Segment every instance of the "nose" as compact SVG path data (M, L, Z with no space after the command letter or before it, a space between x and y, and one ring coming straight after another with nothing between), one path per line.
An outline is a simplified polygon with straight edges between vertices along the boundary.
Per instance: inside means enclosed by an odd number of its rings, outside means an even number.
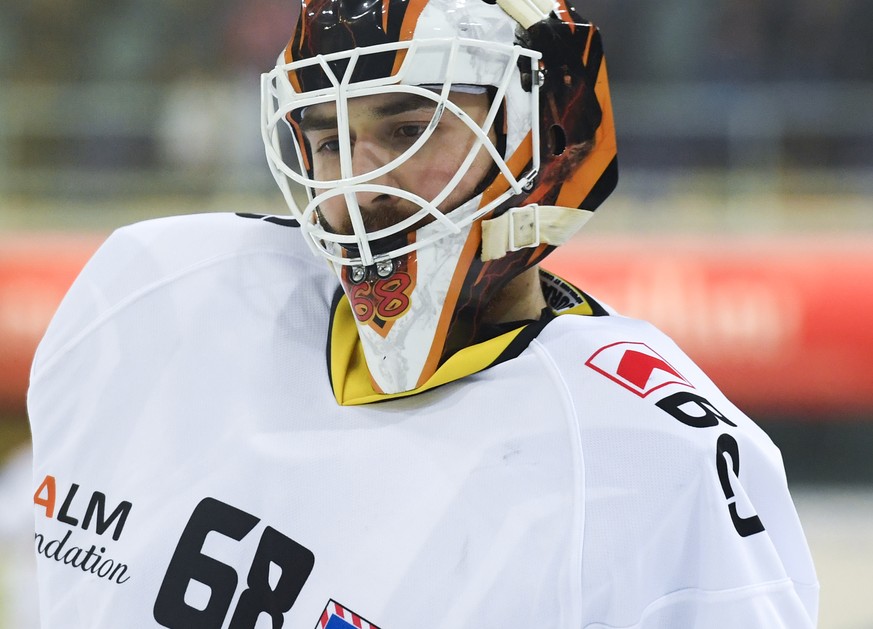
M383 144L366 137L359 137L355 142L352 152L352 171L354 176L366 175L372 173L388 164L393 158L390 152ZM377 206L390 205L397 202L398 198L381 192L361 191L356 193L357 202L362 209ZM389 171L367 181L367 184L397 187L397 182L395 176Z

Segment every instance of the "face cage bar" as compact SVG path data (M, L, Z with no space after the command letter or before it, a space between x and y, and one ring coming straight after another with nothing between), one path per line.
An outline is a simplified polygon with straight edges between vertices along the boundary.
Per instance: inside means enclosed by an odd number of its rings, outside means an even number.
M504 100L507 89L516 72L519 56L530 59L532 75L537 75L540 53L517 46L460 38L446 38L391 43L316 57L291 63L280 63L270 72L262 75L262 136L270 169L290 209L307 235L307 242L313 251L340 265L370 266L379 261L399 257L460 230L533 184L539 169L539 85L535 80L529 93L532 167L517 180L487 135ZM434 100L437 105L432 119L424 133L408 149L388 163L368 173L356 176L352 173L350 141L347 120L347 105L350 98L391 92L416 94ZM431 202L402 189L368 183L409 160L432 135L445 109L449 110L467 125L477 138L456 174ZM334 180L318 181L295 171L287 165L281 155L278 124L288 124L286 117L293 110L328 102L337 103L337 127L346 131L339 135L340 145L341 174L349 176ZM448 99L453 83L452 71L458 51L461 47L478 48L507 55L507 62L490 109L482 126L475 125L466 113ZM474 209L482 195L445 214L436 208L454 189L481 148L485 148L509 185L508 189L485 206ZM404 198L422 208L396 225L370 233L365 230L356 197L357 192L376 192ZM418 49L440 48L450 56L440 93L425 87L401 83L410 72ZM399 71L393 76L350 83L355 64L362 55L407 50ZM369 242L398 235L428 216L433 217L444 229L435 231L429 236L386 253L373 256ZM316 211L319 204L329 198L344 195L354 234L344 235L326 231L317 221ZM290 83L289 72L313 65L320 65L333 87L306 93L296 92ZM289 179L302 186L308 197L308 204L301 210L292 193ZM345 59L350 61L341 80L337 79L328 63ZM292 130L293 141L299 165L304 163L303 150ZM348 257L348 251L353 246L361 255ZM326 190L316 196L313 191L314 186Z

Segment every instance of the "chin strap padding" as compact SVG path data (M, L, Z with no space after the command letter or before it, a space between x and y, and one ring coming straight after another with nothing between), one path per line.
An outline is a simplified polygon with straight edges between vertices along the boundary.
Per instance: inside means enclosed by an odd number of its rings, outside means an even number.
M496 0L498 6L524 28L527 29L536 23L546 19L555 8L552 0Z
M486 261L498 259L510 252L545 244L558 246L570 239L593 215L592 211L556 206L529 205L510 209L496 218L482 221L482 249L481 260Z

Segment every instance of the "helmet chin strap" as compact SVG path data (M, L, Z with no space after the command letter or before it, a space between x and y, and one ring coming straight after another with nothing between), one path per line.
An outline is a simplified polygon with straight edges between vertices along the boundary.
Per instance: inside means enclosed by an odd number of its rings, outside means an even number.
M529 28L534 24L547 18L551 12L556 8L551 0L497 0L497 5L525 29Z
M486 261L495 260L503 257L508 253L545 244L557 246L563 244L577 232L593 215L592 211L555 206L529 205L512 208L495 218L482 221L482 247L481 260Z

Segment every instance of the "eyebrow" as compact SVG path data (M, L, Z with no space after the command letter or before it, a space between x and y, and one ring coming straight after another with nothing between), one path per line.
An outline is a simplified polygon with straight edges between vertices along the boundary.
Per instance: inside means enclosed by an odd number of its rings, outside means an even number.
M411 111L427 109L435 109L437 104L433 99L414 94L404 94L391 99L387 102L371 108L371 115L378 118L393 116ZM299 125L303 132L333 129L337 129L337 119L335 114L324 114L314 111L311 107L304 109Z

